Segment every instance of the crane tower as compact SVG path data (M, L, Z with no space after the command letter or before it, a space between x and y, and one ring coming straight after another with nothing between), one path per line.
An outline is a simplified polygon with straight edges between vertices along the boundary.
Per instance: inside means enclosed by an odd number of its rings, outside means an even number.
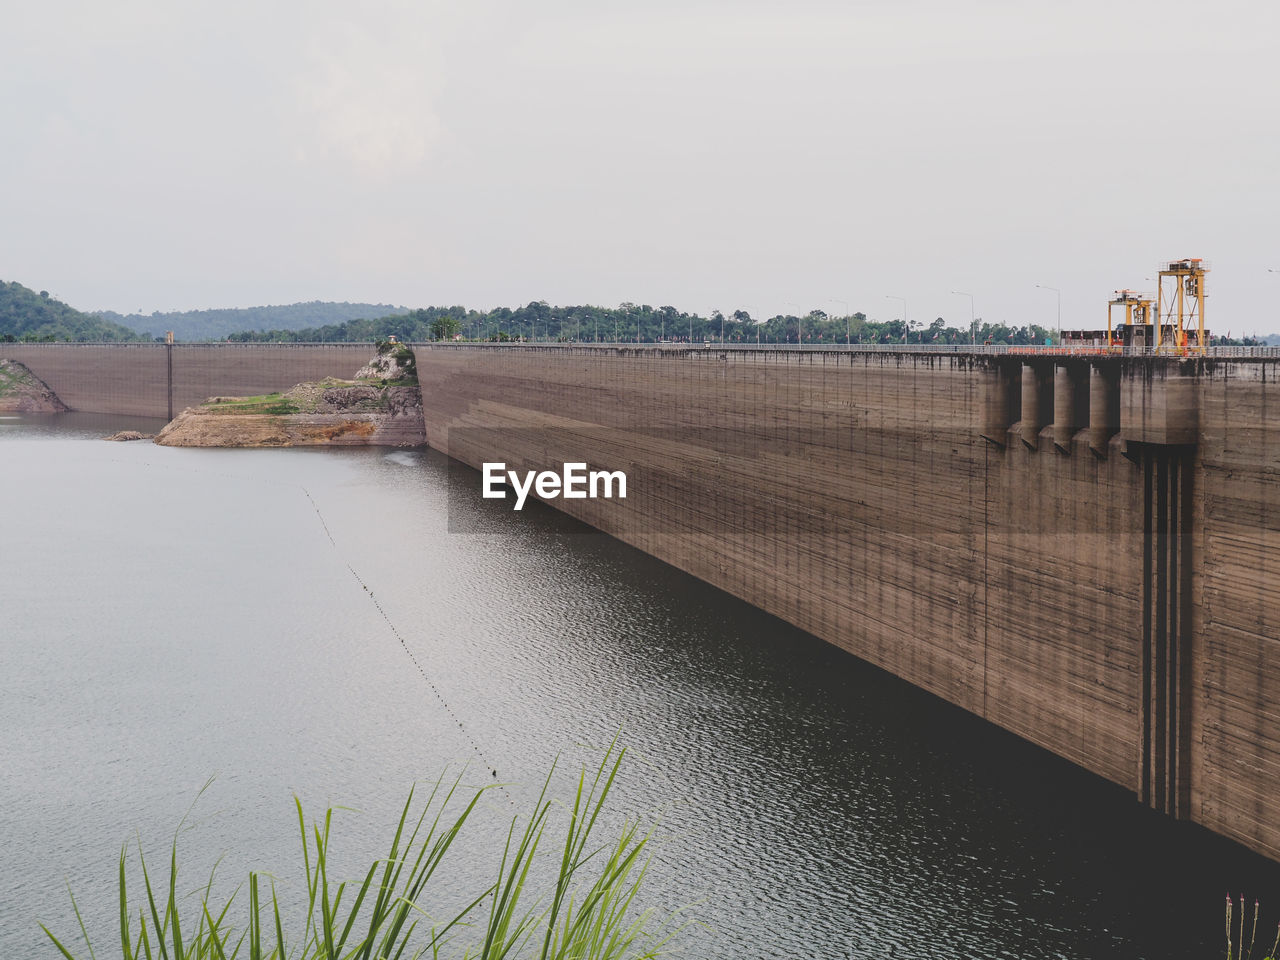
M1150 295L1127 289L1116 291L1116 296L1108 302L1107 346L1115 345L1116 341L1113 335L1112 313L1117 306L1125 309L1123 342L1127 344L1133 343L1136 325L1144 325L1148 328L1145 332L1147 343L1154 342L1153 334L1155 321L1154 298Z
M1157 352L1184 352L1190 350L1203 353L1208 342L1204 321L1205 275L1210 267L1200 258L1187 258L1162 264L1158 272L1157 338L1155 343Z

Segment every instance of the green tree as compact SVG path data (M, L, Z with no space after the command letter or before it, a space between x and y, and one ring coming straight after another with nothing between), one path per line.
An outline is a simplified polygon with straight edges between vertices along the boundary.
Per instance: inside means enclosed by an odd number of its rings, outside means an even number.
M47 291L36 292L18 283L0 281L0 335L9 334L13 339L29 342L76 341L113 341L144 340L143 336L122 326L79 311L49 296Z
M430 323L430 333L433 340L440 340L451 339L461 331L461 322L455 317L451 315L436 316Z

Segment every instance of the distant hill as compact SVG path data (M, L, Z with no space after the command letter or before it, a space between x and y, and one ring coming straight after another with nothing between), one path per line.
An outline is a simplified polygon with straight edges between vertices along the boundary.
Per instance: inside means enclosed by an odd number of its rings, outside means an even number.
M458 317L459 329L462 323L474 323L481 315L460 306L450 307L432 307L398 312L298 329L241 330L228 335L231 341L280 342L373 342L394 335L406 342L436 339L432 324L441 317Z
M49 296L47 291L36 292L16 282L0 282L0 339L8 340L119 341L135 341L145 339L135 331L104 318L79 311Z
M95 315L103 319L155 337L162 337L168 331L173 331L178 341L220 341L235 333L275 330L286 331L340 325L355 320L369 319L408 313L408 308L384 304L312 301L304 303L253 307L122 315L111 311L98 311Z

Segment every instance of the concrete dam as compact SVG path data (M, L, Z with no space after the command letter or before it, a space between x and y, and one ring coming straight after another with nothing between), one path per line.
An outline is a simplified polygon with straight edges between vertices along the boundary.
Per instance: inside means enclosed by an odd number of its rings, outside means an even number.
M1280 860L1280 492L1280 428L1268 413L1280 359L988 353L515 345L416 345L428 442L465 465L503 460L511 470L543 470L573 461L628 474L627 499L554 500L555 507L1130 790L1144 803ZM74 409L155 416L219 393L260 393L328 375L349 376L368 353L368 345L0 345L0 355L26 364Z

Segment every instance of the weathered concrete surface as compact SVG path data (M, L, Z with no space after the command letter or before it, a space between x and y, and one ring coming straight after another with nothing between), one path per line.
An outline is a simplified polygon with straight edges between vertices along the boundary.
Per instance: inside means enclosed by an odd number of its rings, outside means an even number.
M42 379L74 411L166 418L217 394L257 395L328 377L348 377L370 358L371 344L266 344L244 343L189 344L0 344L0 357L20 361Z
M428 442L472 466L501 459L513 470L556 468L567 460L629 472L628 500L553 500L553 505L1134 791L1143 800L1280 859L1280 536L1280 432L1267 419L1278 372L1274 363L1109 359L1095 371L1071 370L1071 398L1056 405L1073 422L1055 427L1052 367L1021 377L1009 360L940 355L517 348L418 348Z
M1187 445L1196 443L1199 430L1198 401L1202 383L1202 368L1198 361L1155 360L1131 363L1124 379L1121 394L1121 429L1127 439L1140 442Z
M1117 782L1136 786L1138 583L1124 559L1142 530L1142 510L1129 511L1135 466L1123 457L1063 456L1027 448L1011 433L1006 453L979 438L983 365L973 358L952 356L560 350L418 350L429 443L474 466L499 458L518 470L553 467L568 459L629 472L631 493L628 501L554 501L555 506Z
M1201 363L1198 396L1200 434L1196 461L1195 588L1193 678L1194 710L1192 818L1280 859L1280 416L1280 362Z

